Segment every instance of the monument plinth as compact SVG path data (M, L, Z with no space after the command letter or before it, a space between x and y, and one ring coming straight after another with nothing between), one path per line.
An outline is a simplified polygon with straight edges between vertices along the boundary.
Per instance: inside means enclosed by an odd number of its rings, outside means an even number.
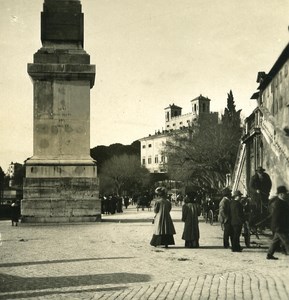
M97 221L101 219L101 208L98 191L97 169L95 163L90 156L90 89L94 86L95 74L95 66L90 64L90 56L83 50L83 14L81 10L81 4L79 0L45 0L41 17L41 36L42 46L34 55L34 62L28 65L28 73L33 81L34 99L33 156L26 161L26 177L24 181L23 196L21 211L23 222L41 223Z

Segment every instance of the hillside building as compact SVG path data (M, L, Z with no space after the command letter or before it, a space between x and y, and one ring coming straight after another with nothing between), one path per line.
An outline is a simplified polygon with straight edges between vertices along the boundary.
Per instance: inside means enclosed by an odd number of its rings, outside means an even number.
M166 173L167 171L166 165L167 161L167 157L163 153L167 141L173 133L179 132L180 134L185 132L185 130L189 128L200 118L204 116L209 116L215 120L216 124L218 123L218 112L210 112L210 99L201 95L191 100L191 111L186 114L182 114L182 108L174 104L174 103L165 108L165 125L163 131L157 131L154 135L150 135L146 137L140 139L141 147L141 164L147 168L150 173Z

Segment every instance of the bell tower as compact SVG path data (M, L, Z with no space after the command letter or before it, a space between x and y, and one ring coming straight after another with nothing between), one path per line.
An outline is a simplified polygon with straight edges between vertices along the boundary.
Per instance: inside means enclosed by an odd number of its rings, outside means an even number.
M199 116L203 114L209 114L210 112L210 99L201 95L196 98L192 100L191 101L192 107L192 111L195 115Z

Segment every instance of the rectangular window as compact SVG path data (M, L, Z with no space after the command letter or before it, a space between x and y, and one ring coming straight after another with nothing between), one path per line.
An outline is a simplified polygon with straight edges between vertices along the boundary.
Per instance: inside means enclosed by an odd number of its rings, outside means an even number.
M151 164L152 161L150 156L148 159L148 164Z
M142 165L145 165L145 161L146 161L144 157L142 160Z
M166 115L166 121L169 121L169 112L167 112Z
M156 154L155 158L155 162L157 165L158 161L158 156Z

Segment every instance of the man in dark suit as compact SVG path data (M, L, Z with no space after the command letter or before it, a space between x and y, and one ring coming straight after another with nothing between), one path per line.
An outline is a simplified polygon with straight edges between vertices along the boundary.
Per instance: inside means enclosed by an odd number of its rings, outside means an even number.
M233 193L233 199L230 203L230 213L232 229L232 252L240 252L242 251L242 247L240 245L240 238L244 221L244 216L243 207L240 200L241 200L242 193L238 190Z
M271 179L270 177L260 165L256 170L256 173L251 177L249 185L250 187L250 192L252 199L256 202L258 211L262 213L264 210L268 205L268 200L270 192L272 185Z
M273 255L278 248L281 242L286 251L287 255L289 254L289 205L286 198L288 191L285 186L278 186L277 189L277 196L270 200L275 202L272 209L271 224L271 228L274 235L270 246L267 253L267 259L271 259L274 260L279 259Z
M219 204L219 214L218 218L220 222L223 226L223 244L224 248L229 248L229 240L230 240L232 245L232 233L230 213L231 192L231 190L227 187L223 189L222 193L223 197Z

